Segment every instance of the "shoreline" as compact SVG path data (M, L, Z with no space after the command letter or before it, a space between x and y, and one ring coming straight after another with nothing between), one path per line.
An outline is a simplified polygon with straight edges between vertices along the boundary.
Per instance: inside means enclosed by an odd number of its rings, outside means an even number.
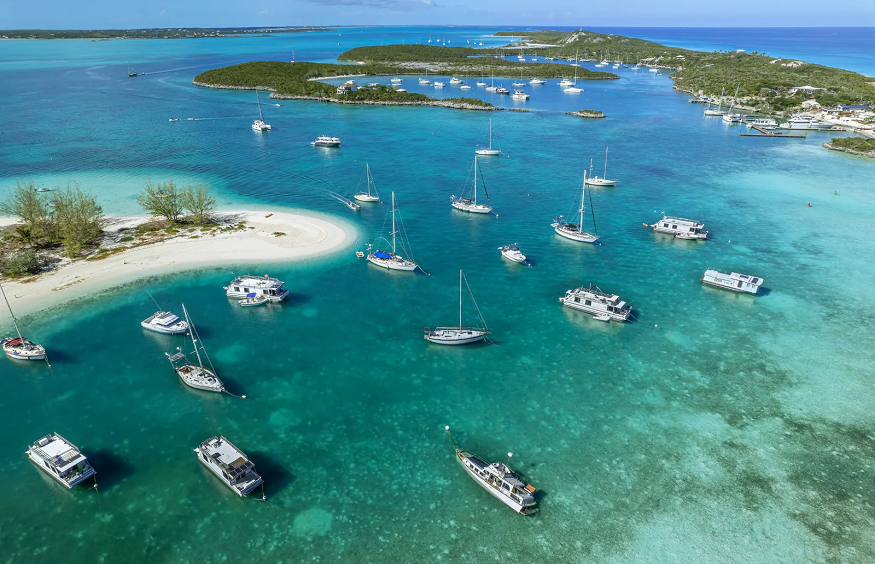
M354 242L356 234L338 223L308 215L264 209L218 211L215 215L233 223L244 222L246 228L211 234L184 233L162 241L128 248L99 259L82 258L62 264L57 269L30 277L4 282L4 288L13 310L19 317L40 313L57 306L81 299L91 298L100 293L147 278L219 266L246 263L288 263L332 254ZM125 234L119 230L148 220L147 216L120 216L109 218L108 236Z
M834 145L830 142L822 143L822 147L829 149L829 150L847 153L868 158L875 158L875 151L864 152L849 148L842 147Z

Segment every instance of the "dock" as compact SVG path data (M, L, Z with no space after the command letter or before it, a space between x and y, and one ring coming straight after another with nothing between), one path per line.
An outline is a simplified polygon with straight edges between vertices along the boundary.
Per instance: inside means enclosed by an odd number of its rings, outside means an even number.
M751 128L759 132L760 133L740 133L740 136L751 137L761 137L784 138L806 138L806 135L801 135L785 134L781 132L777 132L753 125L749 124Z

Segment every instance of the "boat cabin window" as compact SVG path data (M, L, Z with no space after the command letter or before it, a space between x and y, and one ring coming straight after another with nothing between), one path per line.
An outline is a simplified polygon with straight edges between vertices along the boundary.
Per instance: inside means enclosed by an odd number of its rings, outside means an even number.
M677 225L672 225L672 229L676 229L678 228Z
M580 300L579 296L575 296L574 298L574 302L579 304Z
M589 306L592 305L591 302L591 300L585 300L585 305Z
M509 491L510 490L510 486L509 488L508 484L504 483L503 485L502 483L502 488Z
M235 286L234 289L235 292L239 292L240 290L241 289L237 286Z
M738 283L738 288L741 288L743 284L742 280L741 282L740 280Z
M664 223L663 226L664 227L668 228L669 226L669 224L668 223Z

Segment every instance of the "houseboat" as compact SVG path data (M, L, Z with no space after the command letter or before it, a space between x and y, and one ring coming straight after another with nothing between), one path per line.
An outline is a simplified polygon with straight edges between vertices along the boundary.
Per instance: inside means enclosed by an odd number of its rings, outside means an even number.
M653 230L657 232L671 234L678 238L689 239L706 240L709 232L703 230L704 224L695 220L676 217L664 216L661 220L648 226Z
M56 433L52 433L40 439L31 445L26 452L27 456L45 472L69 489L95 476L96 472L91 466L86 458L77 447Z
M188 323L171 312L159 311L141 322L141 326L146 329L163 334L185 334L188 330Z
M230 488L241 497L251 492L263 483L262 478L254 471L254 465L243 452L231 443L223 436L214 436L200 444L194 450L199 460Z
M707 285L742 293L757 294L759 289L763 282L762 278L755 277L748 275L733 272L729 274L722 273L718 271L709 269L705 271L701 281Z
M616 295L604 293L596 286L591 285L587 288L581 287L567 291L565 295L559 298L560 303L567 307L589 313L596 317L602 318L606 316L615 321L627 321L631 314L631 308Z
M269 301L278 302L284 301L289 295L289 291L283 288L284 282L265 274L263 277L258 277L249 275L239 276L230 282L228 286L224 287L226 291L226 295L230 298L242 299L263 296Z

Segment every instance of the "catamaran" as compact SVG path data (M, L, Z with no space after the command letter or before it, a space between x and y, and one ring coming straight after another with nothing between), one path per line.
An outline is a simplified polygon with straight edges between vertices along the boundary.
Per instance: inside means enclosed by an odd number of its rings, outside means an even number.
M604 173L604 175L601 179L597 176L592 176L592 159L591 161L590 172L590 176L586 180L586 184L593 186L612 186L617 184L619 180L613 180L607 179L606 174L606 170L608 154L608 148L606 145L606 151Z
M252 125L252 129L259 132L271 130L271 126L265 122L263 116L260 104L260 100L258 94L258 90L256 90L257 103L258 107L259 115L259 119L254 120Z
M264 483L263 479L254 471L254 465L244 453L223 436L214 436L201 443L194 451L201 463L211 471L238 495L242 497L251 492Z
M418 264L412 260L404 258L396 253L396 236L398 232L396 228L396 209L394 192L392 192L391 207L390 212L392 216L392 239L391 252L388 252L376 249L376 243L382 239L387 242L382 236L376 240L374 244L368 246L367 260L371 263L390 270L413 271L418 268Z
M424 339L436 344L451 345L459 345L468 344L480 341L484 339L486 335L490 333L486 324L478 307L462 270L460 270L459 293L459 327L438 327L434 329L425 328L425 332ZM462 293L463 285L463 281L468 290L482 325L481 327L463 327L462 307L463 297Z
M190 328L190 334L198 364L191 363L181 348L177 347L177 354L165 353L174 370L182 381L192 388L219 393L225 391L222 381L216 375L209 358L200 340L196 329L191 321L183 302L182 307L186 321ZM211 368L204 367L199 351L203 351Z
M594 212L590 196L590 206L593 222L593 226L595 233L590 233L584 230L583 226L584 222L586 189L586 171L584 171L584 180L582 184L581 203L579 210L579 223L575 224L565 221L562 216L557 217L551 225L554 228L555 232L563 237L579 242L594 243L599 240L595 226Z
M17 360L47 360L46 352L43 346L32 342L22 336L19 326L1 284L0 289L18 335L18 338L5 338L0 341L4 352L9 358Z
M575 71L574 80L572 83L568 84L566 88L564 88L564 93L582 93L584 89L576 87L577 75L577 69L579 65L575 62ZM577 61L577 53L574 60Z
M477 199L477 183L478 175L482 175L478 169L478 158L475 154L474 165L473 194L473 198L466 198L462 196L456 197L455 195L451 196L452 207L462 211L479 214L487 214L492 212L491 201L489 205L478 204ZM486 190L484 181L484 191L487 197L487 202L489 202L488 192Z
M459 449L450 433L450 429L447 425L445 429L450 438L458 462L472 479L486 491L519 514L527 515L535 512L537 503L533 495L536 490L532 485L526 483L519 474L511 470L508 465L498 462L489 464L472 452ZM508 453L508 463L513 454Z
M489 121L489 146L487 149L481 148L475 150L475 154L483 156L496 156L501 154L501 149L492 149L492 138L493 134L491 118Z
M367 192L357 192L354 196L355 199L362 202L379 202L379 198L376 187L369 169L369 165L366 163L366 186ZM373 185L373 195L371 192L371 188Z
M77 447L55 432L45 436L32 444L25 453L40 469L69 489L84 482L90 478L95 477L95 487L96 485L96 471Z

